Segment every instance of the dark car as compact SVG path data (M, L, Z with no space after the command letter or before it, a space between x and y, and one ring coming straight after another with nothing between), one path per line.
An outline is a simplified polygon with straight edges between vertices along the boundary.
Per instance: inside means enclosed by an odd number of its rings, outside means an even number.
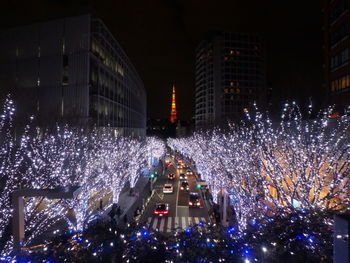
M194 192L190 192L189 197L189 207L200 207L201 205L199 194L200 193Z
M180 173L179 177L181 181L182 180L187 180L187 175L183 173Z
M154 214L160 216L168 215L169 211L169 204L165 203L157 203L155 207Z
M188 181L183 181L182 180L180 189L183 190L189 190L189 185Z
M175 179L175 174L174 173L170 173L169 175L168 173L168 179L173 180Z

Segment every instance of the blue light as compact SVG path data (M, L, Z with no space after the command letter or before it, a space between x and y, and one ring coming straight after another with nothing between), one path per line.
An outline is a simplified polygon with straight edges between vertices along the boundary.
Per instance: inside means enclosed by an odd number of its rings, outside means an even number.
M146 230L142 232L143 237L144 236L148 236L149 232Z
M198 224L199 226L203 226L203 222L201 220Z
M260 230L264 228L263 227L261 224L259 227Z
M185 231L186 234L191 234L192 233L192 229L191 228L187 228Z
M246 256L250 255L251 253L251 252L248 248L244 248L246 249L243 249L243 255Z
M266 219L269 221L267 222L273 222L273 219L271 218Z
M314 241L313 237L310 237L307 239L309 243L314 243Z
M303 236L301 235L297 235L296 238L298 240L302 240L303 238Z
M230 250L230 254L234 254L234 250Z
M235 227L230 227L228 230L229 235L230 234L232 234L236 231Z

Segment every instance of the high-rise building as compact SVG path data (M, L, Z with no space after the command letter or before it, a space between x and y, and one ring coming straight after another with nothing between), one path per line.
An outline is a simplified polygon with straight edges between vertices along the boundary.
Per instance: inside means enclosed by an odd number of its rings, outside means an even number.
M176 102L175 85L173 85L172 90L172 101L171 106L170 121L171 123L175 123L177 121L177 117Z
M324 84L327 95L328 103L334 104L341 108L350 104L350 65L349 60L350 38L350 0L323 0L323 22L324 44L323 46L324 62L323 68L324 72Z
M201 41L196 50L195 75L196 100L195 103L195 120L196 128L206 127L218 124L225 124L228 120L235 121L241 119L244 109L255 102L263 105L265 98L265 70L264 49L262 37L257 34L217 32L209 35L205 40Z
M26 122L28 115L36 115L41 125L48 126L58 122L68 123L78 126L86 126L111 127L116 134L133 135L145 135L146 127L146 93L141 78L120 45L101 20L88 15L72 17L8 29L0 32L0 86L9 90L14 95L18 110L18 115Z

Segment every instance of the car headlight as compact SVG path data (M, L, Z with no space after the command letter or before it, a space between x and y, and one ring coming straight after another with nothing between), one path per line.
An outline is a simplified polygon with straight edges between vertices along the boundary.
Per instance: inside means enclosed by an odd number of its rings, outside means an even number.
M193 203L191 202L189 202L189 205L193 205Z

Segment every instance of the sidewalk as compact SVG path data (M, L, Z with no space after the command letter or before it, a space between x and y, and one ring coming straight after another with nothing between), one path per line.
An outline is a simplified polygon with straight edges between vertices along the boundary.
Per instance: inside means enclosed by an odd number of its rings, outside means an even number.
M132 195L130 195L130 186L127 184L121 192L119 196L118 204L121 210L121 214L118 218L117 214L115 217L118 227L125 227L128 223L135 222L134 214L137 208L142 212L147 202L152 194L151 187L151 182L148 175L140 175L140 176L133 190ZM150 169L150 174L155 172L159 175L161 175L163 170L163 163L161 159L158 166ZM109 214L111 207L106 210L102 216L102 221L111 221ZM125 215L127 218L127 222L125 225L124 219ZM156 180L155 178L153 185Z

